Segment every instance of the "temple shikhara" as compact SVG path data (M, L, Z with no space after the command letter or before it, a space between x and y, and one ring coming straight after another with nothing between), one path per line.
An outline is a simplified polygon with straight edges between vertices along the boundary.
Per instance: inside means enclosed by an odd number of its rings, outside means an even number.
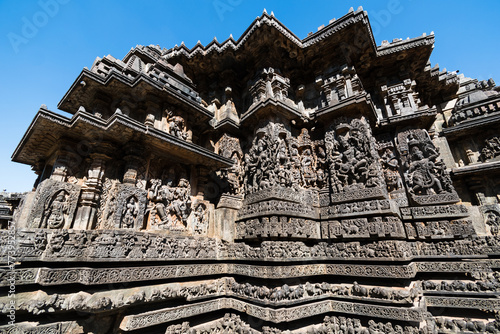
M434 46L434 34L376 44L367 15L360 7L301 39L265 10L239 38L186 47L135 46L120 60L110 55L96 59L90 69L84 68L57 107L71 115L65 116L41 107L12 156L14 162L31 165L37 177L33 191L2 202L2 211L16 226L15 268L0 268L0 283L6 288L15 276L16 296L14 328L6 317L0 324L0 333L243 333L350 333L500 333L500 323L500 93L493 80L481 81L431 66L429 59ZM2 258L7 259L7 221L1 230ZM9 296L1 294L0 309L9 314Z

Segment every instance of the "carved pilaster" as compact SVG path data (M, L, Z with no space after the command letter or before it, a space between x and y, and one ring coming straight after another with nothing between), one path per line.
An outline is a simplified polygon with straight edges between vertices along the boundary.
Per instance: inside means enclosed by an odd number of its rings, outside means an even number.
M123 176L123 183L126 184L135 185L137 181L138 170L144 163L143 159L140 157L141 147L136 144L130 144L125 150L125 155L123 159L126 161L125 168L125 172Z
M88 171L87 179L82 190L80 201L80 205L77 212L74 225L74 229L92 229L95 227L96 213L99 202L105 168L106 161L110 159L109 157L103 154L91 154L91 162Z

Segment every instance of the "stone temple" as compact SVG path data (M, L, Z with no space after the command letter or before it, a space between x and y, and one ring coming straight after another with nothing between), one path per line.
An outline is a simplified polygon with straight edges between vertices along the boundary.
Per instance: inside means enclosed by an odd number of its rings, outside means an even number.
M90 69L84 68L57 107L73 116L65 117L42 106L13 154L13 161L30 165L38 176L33 192L25 194L13 215L16 229L15 266L0 269L0 283L7 288L15 278L15 326L2 319L0 333L355 333L498 333L500 329L500 235L500 88L492 81L480 81L430 66L429 58L434 46L434 34L375 45L367 14L360 7L300 40L271 14L262 13L239 38L187 48L184 44L166 50L156 46L136 46L122 60L109 56L97 58ZM2 233L2 260L8 258L8 229ZM12 310L5 292L0 298L0 307L6 316Z

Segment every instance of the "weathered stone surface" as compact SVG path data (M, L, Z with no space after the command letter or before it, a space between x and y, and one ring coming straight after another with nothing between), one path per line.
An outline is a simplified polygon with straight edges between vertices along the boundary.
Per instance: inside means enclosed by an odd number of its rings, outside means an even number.
M38 177L33 193L0 196L0 259L8 265L0 269L0 286L16 290L16 303L11 303L12 291L0 296L1 313L16 312L16 325L0 321L0 333L204 333L353 333L411 333L500 332L500 322L491 316L499 312L500 276L500 142L499 89L492 80L482 82L427 66L434 39L433 35L374 46L366 12L358 8L301 41L273 16L264 12L239 39L163 50L157 46L136 46L121 61L110 56L96 59L91 69L85 69L59 104L72 118L55 114L43 105L14 154L12 160L32 166Z

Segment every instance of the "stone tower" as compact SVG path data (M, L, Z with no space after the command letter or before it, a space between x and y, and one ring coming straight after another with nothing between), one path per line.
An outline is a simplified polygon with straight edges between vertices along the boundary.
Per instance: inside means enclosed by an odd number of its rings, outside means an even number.
M434 46L434 35L375 44L367 15L360 7L300 40L271 14L262 13L239 38L187 48L184 44L167 50L156 46L136 46L121 60L108 56L96 59L91 69L83 69L57 107L73 116L68 118L41 107L13 155L13 161L31 165L38 176L35 191L26 194L13 216L17 234L14 250L9 245L9 230L1 230L2 259L16 258L16 263L0 270L0 283L7 288L15 279L17 303L11 307L9 295L0 296L0 307L6 315L14 308L18 332L33 333L418 333L498 332L500 245L500 96L493 80L482 82L430 67L429 57ZM0 327L0 333L12 333L7 319Z

